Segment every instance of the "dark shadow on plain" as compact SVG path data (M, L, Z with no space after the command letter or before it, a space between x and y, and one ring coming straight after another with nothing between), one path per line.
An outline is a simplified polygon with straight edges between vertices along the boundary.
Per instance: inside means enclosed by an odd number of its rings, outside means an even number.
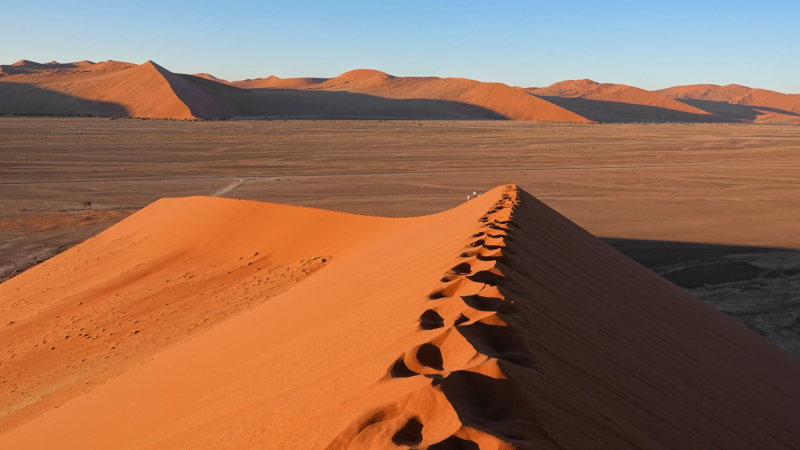
M558 97L552 96L536 96L595 122L627 123L644 122L716 123L736 122L740 120L726 117L690 113L652 106L631 104L619 102L604 101L581 98Z
M688 105L696 107L710 113L737 119L750 120L756 120L759 114L758 110L795 116L800 116L800 114L791 111L783 110L776 108L762 106L731 104L726 102L694 99L675 99Z
M758 282L762 280L774 280L769 285L772 290L775 286L774 281L780 282L793 283L800 270L796 265L800 262L800 251L785 248L726 245L698 243L608 238L601 239L617 250L675 284L688 290L740 283L754 282L747 289L756 289L763 287ZM780 261L785 267L777 266L775 261L768 264L758 263L779 253L789 257L783 257Z
M716 258L733 255L750 254L759 254L792 250L786 248L728 245L687 242L679 242L614 238L603 237L600 239L614 248L647 268L651 269L705 259Z
M800 249L746 246L609 238L602 238L606 243L678 286L687 290L702 300L795 356L800 358Z
M62 116L62 115L83 116L93 115L110 116L116 115L123 116L129 116L128 110L124 106L111 102L99 102L80 98L42 88L28 83L4 82L0 77L0 111L4 116L25 115Z

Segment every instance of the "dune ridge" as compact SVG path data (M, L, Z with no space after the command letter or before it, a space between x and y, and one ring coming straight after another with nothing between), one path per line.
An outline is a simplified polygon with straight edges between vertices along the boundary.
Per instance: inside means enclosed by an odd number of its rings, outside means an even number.
M110 347L131 345L186 318L203 319L188 313L189 304L225 304L243 296L259 298L253 307L241 308L181 341L126 356L132 367L116 362L118 377L92 372L91 392L61 396L56 409L44 394L38 402L48 406L0 430L0 447L77 448L393 448L447 449L798 448L800 408L799 361L721 313L625 257L515 186L502 186L447 212L417 218L389 219L254 202L210 198L162 199L94 238L0 285L3 321L15 322L3 329L5 346L23 329L41 330L42 314L72 318L67 327L97 328L102 315L79 314L119 303L145 305L115 329L114 337L95 346L59 338L56 350L38 349L43 362L65 357L55 370L82 386L85 361L115 352ZM0 372L11 388L42 375L24 368L35 366L24 344L2 360ZM316 261L313 271L269 298L255 292L270 270L294 267L299 275L308 261ZM4 393L3 401L27 403L28 396ZM56 328L48 339L57 339L64 328Z
M672 121L715 122L730 121L701 109L678 101L661 94L622 84L600 83L587 79L562 81L545 88L530 88L524 90L531 94L548 100L584 116L600 121Z
M457 78L417 77L397 77L375 70L360 69L347 72L339 76L311 86L309 89L316 90L353 92L397 99L430 99L443 100L461 105L458 109L467 113L475 107L485 108L484 118L493 119L500 118L514 120L533 121L590 122L588 119L546 101L528 96L516 89L500 83L484 83L472 80Z
M47 115L108 115L189 120L237 117L257 117L354 119L507 120L582 123L593 122L717 122L800 123L800 96L735 85L724 86L706 85L681 86L658 91L649 91L621 84L601 83L586 79L561 81L545 88L521 88L460 78L416 77L397 77L377 70L356 69L332 78L279 78L274 76L236 81L223 80L207 73L191 75L174 73L151 61L138 65L116 61L59 63L55 61L43 64L22 59L14 64L0 66L0 114Z
M546 96L579 97L595 100L608 101L654 106L679 111L705 115L710 114L705 111L679 102L665 96L638 88L621 84L599 83L586 79L582 80L570 80L556 83L547 88L527 90L536 95Z
M11 100L0 107L7 113L13 109L27 109L22 112L45 114L60 107L52 100L58 93L69 97L73 104L66 110L71 114L127 115L136 117L157 118L191 119L205 115L212 116L225 113L225 107L215 98L185 82L182 78L149 61L140 65L108 61L89 66L72 69L51 71L40 71L28 74L19 74L0 79L0 88L8 92L4 97Z
M757 89L735 84L722 86L710 84L678 86L656 91L657 93L689 103L693 101L722 103L723 104L747 106L751 107L756 116L751 118L754 122L791 122L800 123L800 94L786 94L764 89ZM730 111L735 114L736 110L722 108L718 105L706 103L693 103L697 105L712 110L716 109L721 115Z
M246 89L279 88L300 88L318 84L328 80L325 78L287 78L283 79L275 76L271 76L264 78L250 79L232 82L232 84L238 87Z
M528 96L506 85L458 79L392 77L377 71L362 70L352 71L332 79L314 78L281 79L273 76L267 78L229 82L207 74L187 75L173 73L151 61L138 66L132 64L107 62L87 66L76 63L50 66L24 61L11 66L0 66L0 114L33 114L124 115L143 118L204 119L237 116L271 116L357 118L456 119L502 119L538 121L585 122L589 120L546 101ZM352 93L360 95L341 95L337 93Z

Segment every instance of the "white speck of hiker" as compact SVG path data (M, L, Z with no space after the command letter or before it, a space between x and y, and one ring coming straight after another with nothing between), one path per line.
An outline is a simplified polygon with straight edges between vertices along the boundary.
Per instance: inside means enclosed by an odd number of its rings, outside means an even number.
M468 193L467 197L467 201L471 200L470 199L470 195Z

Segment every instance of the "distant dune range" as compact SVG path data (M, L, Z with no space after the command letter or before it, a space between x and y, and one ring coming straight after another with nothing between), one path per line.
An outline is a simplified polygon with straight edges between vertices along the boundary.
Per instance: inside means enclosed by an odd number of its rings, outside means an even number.
M800 449L800 361L668 281L630 260L514 185L505 185L448 211L427 216L389 219L259 202L197 197L159 200L95 237L0 285L3 391L0 395L0 449L172 449L176 448L512 450L555 449Z
M207 119L239 117L406 119L474 119L567 122L711 122L800 123L800 96L738 86L694 85L651 91L619 84L599 83L589 80L568 80L543 88L520 88L459 78L417 77L396 77L376 70L354 70L333 78L280 78L273 76L229 82L206 73L191 75L173 73L151 61L138 65L117 61L61 63L53 62L44 64L23 60L13 64L0 66L0 113L7 115L93 115L180 119Z
M755 89L738 85L720 86L708 84L673 87L655 92L719 115L726 115L733 118L763 122L789 122L800 123L800 94L785 94L773 91L761 89Z

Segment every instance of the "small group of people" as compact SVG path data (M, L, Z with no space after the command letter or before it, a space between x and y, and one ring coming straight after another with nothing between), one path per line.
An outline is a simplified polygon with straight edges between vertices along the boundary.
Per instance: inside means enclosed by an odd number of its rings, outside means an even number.
M477 197L478 196L483 194L482 190L481 192L480 190L479 192L473 191L472 196L471 198L469 193L467 196L467 199L468 201Z

